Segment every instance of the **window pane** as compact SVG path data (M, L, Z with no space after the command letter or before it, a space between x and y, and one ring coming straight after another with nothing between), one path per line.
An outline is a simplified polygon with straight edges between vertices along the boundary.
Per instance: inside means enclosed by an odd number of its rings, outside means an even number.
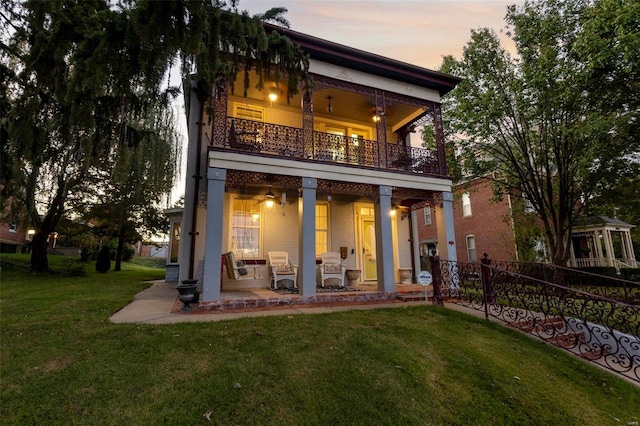
M472 214L471 207L470 194L466 193L462 195L462 202L463 216L469 216Z
M324 204L317 204L315 212L316 212L316 257L318 257L323 253L327 252L329 247L328 240L328 205Z
M232 249L238 258L253 258L261 256L260 247L261 236L260 217L258 207L253 210L255 204L255 200L240 200L234 199L233 204L232 229L231 234L232 242L231 240Z
M171 236L170 259L170 263L178 263L178 251L180 238L181 222L174 222L172 231Z

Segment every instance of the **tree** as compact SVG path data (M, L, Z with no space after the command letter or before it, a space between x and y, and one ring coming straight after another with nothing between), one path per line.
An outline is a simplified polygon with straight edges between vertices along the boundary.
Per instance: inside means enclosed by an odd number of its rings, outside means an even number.
M260 73L260 84L267 78L286 76L290 81L290 97L308 68L307 57L287 39L275 33L267 35L260 20L251 18L247 13L232 13L237 7L237 2L192 2L185 0L112 2L108 0L51 2L29 1L23 3L2 0L2 27L14 26L10 39L0 45L4 68L9 69L6 100L3 92L3 107L7 104L8 123L2 123L3 139L1 173L2 205L25 212L30 224L38 228L33 240L32 269L37 272L48 270L46 239L68 211L70 198L91 202L92 192L85 193L88 177L97 174L104 164L114 164L113 156L126 151L118 148L127 129L155 106L158 99L170 99L164 94L176 94L175 89L166 87L165 78L168 68L181 56L186 77L195 70L202 87L208 87L221 75L228 79L254 68ZM277 19L281 12L265 13L264 19ZM108 182L108 175L96 182Z
M111 234L116 237L118 242L116 254L114 271L120 271L124 244L139 241L143 232L150 236L162 232L166 232L169 224L168 219L162 214L161 201L170 195L174 183L180 148L179 139L173 130L174 126L173 110L167 107L164 102L160 102L143 120L138 120L127 128L122 136L123 140L118 146L119 151L97 176L93 180L100 180L104 173L109 173L110 179L104 184L96 187L106 191L101 197L101 202L95 205L86 215L88 219L97 219L111 227Z
M530 203L543 223L552 263L564 265L570 256L570 233L575 218L582 214L584 203L600 191L608 178L616 174L626 157L638 151L639 141L630 141L628 127L620 128L628 119L622 106L603 112L595 103L597 85L590 70L590 57L578 48L593 17L590 13L593 7L587 0L545 0L508 7L506 19L518 54L514 59L501 45L494 31L487 29L474 30L460 60L446 56L441 69L465 79L445 100L448 134L455 139L464 171L468 177L485 175L489 172L498 172L500 191L523 197Z

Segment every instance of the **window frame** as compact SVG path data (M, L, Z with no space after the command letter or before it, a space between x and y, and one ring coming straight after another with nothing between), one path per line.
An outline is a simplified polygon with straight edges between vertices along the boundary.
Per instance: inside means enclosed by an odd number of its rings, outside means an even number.
M315 248L316 258L319 259L322 253L329 252L331 247L330 218L330 202L316 202L315 209L315 241L316 239ZM318 207L326 207L326 228L319 228L318 223ZM325 233L325 242L326 242L324 251L320 250L319 251L318 236L319 233Z
M424 225L432 225L432 218L431 207L425 207L424 210L423 214L424 220ZM427 217L428 215L428 219L427 221Z
M233 251L237 260L252 260L264 258L264 246L263 242L264 234L264 228L263 219L264 215L262 202L257 210L258 218L254 220L253 216L251 206L259 201L258 199L248 199L237 196L232 196L229 210L229 250ZM242 248L238 248L238 244L233 244L236 241L234 229L258 229L257 244L257 250L247 254ZM258 225L234 224L235 212L236 212L235 201L243 202L244 210L237 210L247 212L249 220L254 222Z
M472 211L470 194L468 192L464 192L461 197L462 201L462 216L464 217L468 217L472 216Z
M477 261L477 253L475 237L473 234L469 234L465 236L465 241L467 253L468 262L472 263ZM471 240L473 247L470 247L469 241L470 242ZM473 251L473 260L471 254Z

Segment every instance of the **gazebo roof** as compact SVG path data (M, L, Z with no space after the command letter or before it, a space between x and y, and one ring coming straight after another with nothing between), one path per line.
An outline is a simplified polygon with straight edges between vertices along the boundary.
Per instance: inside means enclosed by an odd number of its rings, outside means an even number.
M621 220L616 218L612 218L605 216L590 216L576 219L573 226L574 230L582 228L590 228L600 226L614 226L618 227L631 228L636 227Z

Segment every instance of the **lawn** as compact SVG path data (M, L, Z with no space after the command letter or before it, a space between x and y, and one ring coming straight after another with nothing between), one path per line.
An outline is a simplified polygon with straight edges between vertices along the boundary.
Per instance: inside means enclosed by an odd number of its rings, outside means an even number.
M471 425L572 425L637 424L640 420L640 388L558 350L507 328L443 308L428 306L343 312L327 314L250 318L222 322L163 325L115 325L107 318L133 299L133 295L149 285L143 281L162 278L163 270L125 263L123 271L99 274L89 271L87 276L28 273L25 257L3 255L0 294L1 357L0 362L2 424L180 425L221 424ZM66 260L51 258L54 269L73 270Z

